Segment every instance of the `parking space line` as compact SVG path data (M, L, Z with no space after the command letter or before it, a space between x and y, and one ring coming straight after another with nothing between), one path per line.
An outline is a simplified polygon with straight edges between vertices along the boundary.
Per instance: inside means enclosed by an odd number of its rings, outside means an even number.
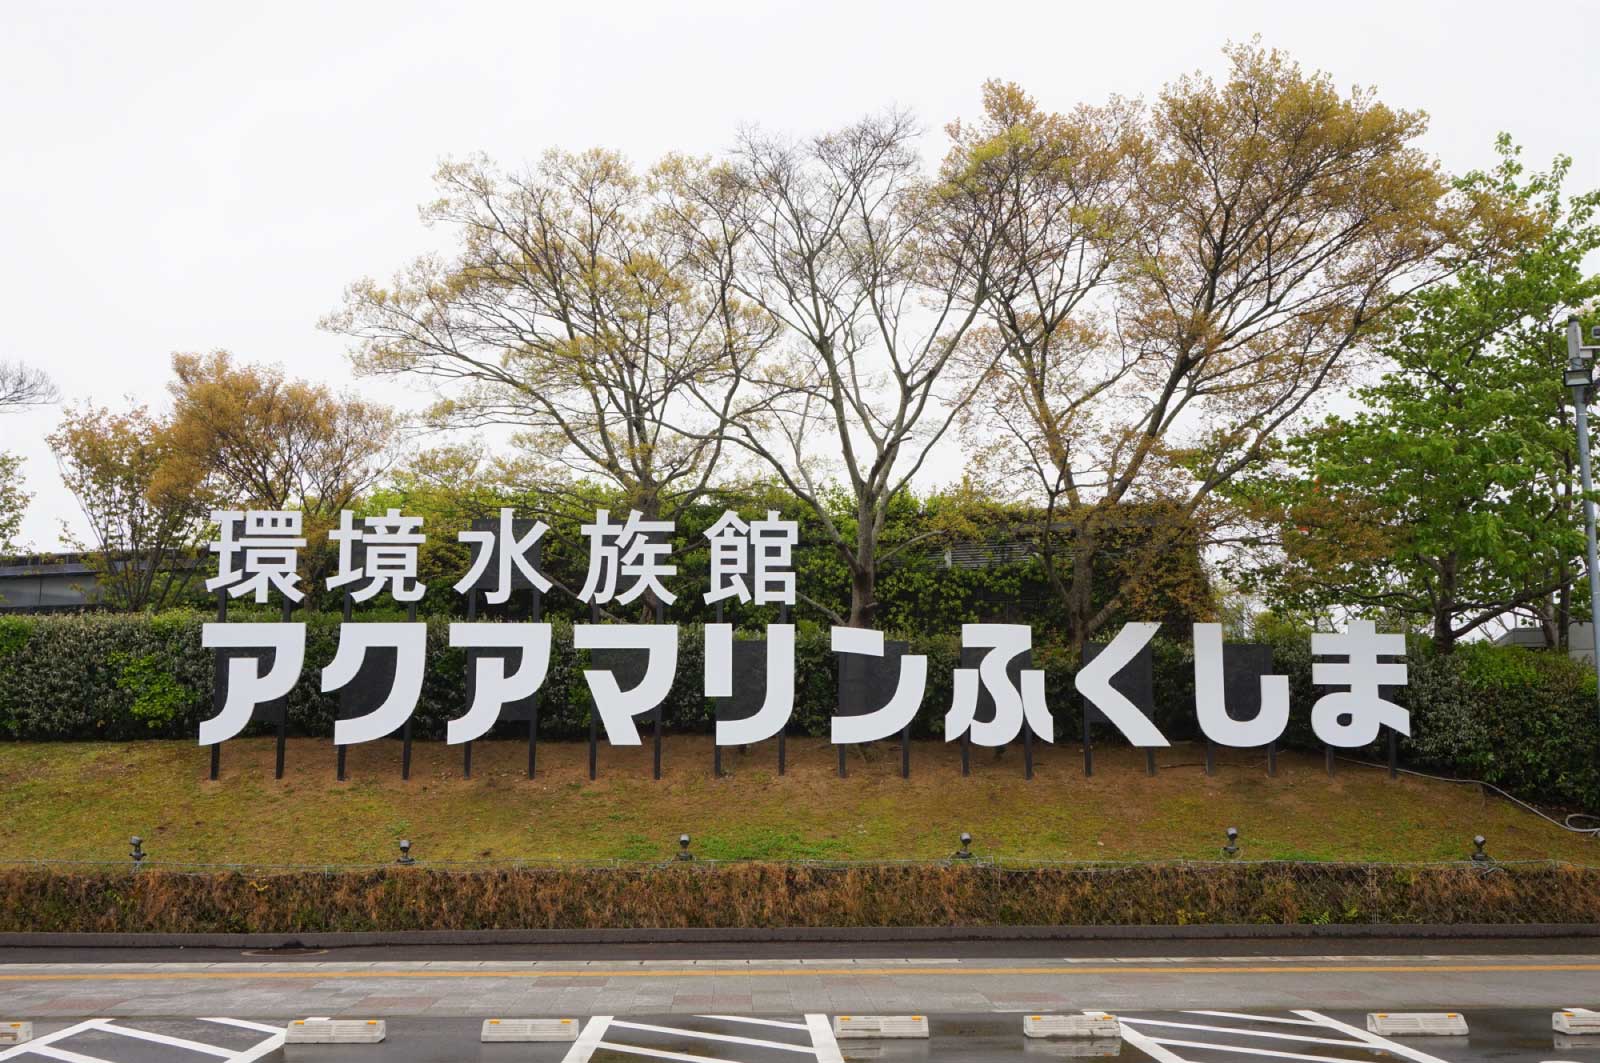
M806 1025L811 1034L813 1047L817 1056L818 1063L844 1063L841 1051L834 1034L827 1015L818 1013L806 1013L805 1018Z
M67 1038L88 1030L107 1019L89 1019L54 1032L36 1037L29 1041L0 1053L0 1061L12 1059L30 1052L39 1053L41 1049L49 1046L54 1042Z
M1349 1025L1310 1009L1295 1009L1294 1014L1316 1021L1329 1028L1343 1032L1362 1041L1371 1046L1384 1049L1398 1056L1411 1060L1415 1063L1449 1063L1447 1061L1374 1034L1364 1029Z
M97 1057L89 1056L56 1047L52 1045L32 1048L32 1053L56 1060L60 1063L113 1063ZM23 1047L27 1047L26 1042Z
M1199 1049L1227 1053L1236 1053L1248 1055L1302 1061L1313 1063L1340 1063L1323 1055L1315 1055L1249 1047L1238 1045L1165 1038L1149 1038L1150 1043L1156 1045ZM1180 1059L1179 1063L1186 1063Z
M636 1055L652 1058L679 1061L679 1063L738 1063L724 1058L718 1058L622 1044L604 1041L599 1041L597 1047L627 1054Z
M1275 1016L1255 1015L1225 1011L1207 1010L1186 1010L1184 1014L1236 1019L1255 1022L1291 1025L1318 1028L1322 1027L1321 1023L1305 1019L1294 1019Z
M240 1054L230 1058L230 1063L254 1063L282 1049L286 1041L286 1031L279 1032Z
M612 1016L592 1016L585 1025L578 1038L563 1058L562 1063L588 1063L598 1046L612 1020Z
M1142 1025L1221 1033L1252 1037L1359 1048L1370 1047L1369 1043L1342 1038L1338 1039L1283 1032L1267 1031L1142 1018L1124 1018L1119 1021Z
M284 1033L284 1028L251 1021L226 1017L201 1017L197 1021L228 1025L269 1034Z
M233 1050L205 1043L119 1025L108 1021L97 1024L94 1029L103 1032L178 1048L197 1053L205 1054L227 1059L233 1058L237 1053Z
M1134 1046L1159 1063L1190 1063L1182 1057L1164 1047L1129 1025L1125 1019L1119 1019L1120 1032L1124 1041Z
M611 1023L612 1029L623 1029L679 1036L693 1040L704 1040L799 1053L814 1057L815 1053L807 1046L740 1036L618 1020Z
M803 1023L795 1023L751 1016L715 1015L701 1015L700 1018L736 1023L742 1023L787 1029L802 1032L808 1031L809 1027Z

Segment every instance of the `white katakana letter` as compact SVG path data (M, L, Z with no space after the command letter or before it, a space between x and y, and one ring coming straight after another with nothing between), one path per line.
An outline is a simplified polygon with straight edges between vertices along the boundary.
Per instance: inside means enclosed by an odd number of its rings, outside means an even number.
M516 670L507 675L508 659L498 655L482 655L476 659L472 702L465 716L447 723L447 743L458 744L474 740L487 733L498 720L503 706L531 697L542 684L547 674L551 644L551 626L547 624L451 623L449 644L454 647L493 649L515 649L520 651Z
M426 623L341 623L336 657L322 670L321 689L325 694L345 686L358 676L370 649L393 648L397 654L394 681L383 703L364 716L335 721L334 739L335 745L349 745L379 739L399 729L414 711L421 693L426 653Z
M1406 663L1379 663L1379 656L1405 656L1406 646L1403 634L1377 634L1373 621L1353 620L1345 633L1312 633L1312 655L1345 657L1345 662L1313 662L1313 684L1325 686L1346 686L1351 689L1326 694L1313 705L1312 724L1317 737L1331 747L1353 748L1368 745L1376 739L1383 725L1409 737L1409 712L1380 696L1380 686L1402 686L1407 684Z
M275 587L288 599L298 602L305 596L298 588L297 550L307 544L302 533L302 514L297 511L251 511L213 511L210 518L219 525L221 539L210 544L210 551L219 554L218 575L204 583L207 590L227 589L231 598L252 592L257 603L267 602L270 588ZM242 566L235 569L233 560L242 553ZM234 537L236 525L243 525L239 539Z
M783 603L793 606L796 601L795 574L792 567L792 552L798 541L798 522L780 519L776 511L769 510L765 519L751 522L750 533L753 550L753 591L755 604Z
M580 600L602 604L614 600L623 605L631 603L647 590L654 590L657 600L667 604L675 602L675 596L661 584L661 577L675 575L677 567L664 563L671 550L670 537L674 527L672 521L645 521L637 511L631 511L625 524L619 526L610 521L608 510L599 510L594 524L581 525L581 531L591 541L590 561L585 583L578 596ZM619 594L617 589L619 577L631 577L634 583ZM664 534L666 539L653 538Z
M704 533L710 544L711 590L704 595L704 600L708 605L735 596L742 602L750 602L751 594L746 579L749 574L750 551L749 528L734 511L728 510Z
M885 706L866 714L851 716L834 715L831 722L831 741L835 744L864 743L886 738L899 733L913 720L925 690L927 673L927 656L907 654L900 658L901 665L895 693ZM884 656L884 637L882 631L834 626L831 633L831 647L834 653L849 653L880 657Z
M1031 731L1048 742L1053 742L1053 720L1045 703L1044 672L1038 668L1021 671L1020 690L1012 685L1008 671L1009 662L1031 649L1031 630L1027 625L963 624L962 647L988 647L978 669L957 668L953 673L954 691L953 705L945 720L945 741L954 741L970 731L972 743L982 746L1001 747L1016 739L1025 718ZM980 683L989 691L995 706L994 720L985 722L975 721Z
M496 589L486 593L485 600L491 604L502 604L510 599L513 567L541 593L549 590L551 583L528 559L527 555L534 545L549 529L542 521L535 522L527 534L520 538L516 536L514 510L504 506L500 511L498 530L466 530L458 533L458 540L464 543L476 543L480 545L469 571L453 588L458 593L465 593L475 586L486 571L492 558L498 561Z
M350 511L341 511L341 527L328 536L339 544L339 571L327 580L327 588L333 589L365 579L368 583L350 594L358 603L372 598L387 585L394 600L402 602L418 601L427 588L417 580L418 549L426 540L420 530L424 518L402 515L398 509L391 508L382 516L364 518L365 530L355 529ZM364 546L364 564L358 570L353 563L353 546L359 542Z
M237 736L250 721L258 705L285 696L299 679L304 660L305 628L304 623L205 623L202 629L202 646L219 649L260 649L273 651L272 664L265 675L260 674L258 658L235 658L228 661L228 685L225 703L218 715L199 724L199 744L212 745Z
M1097 708L1135 747L1165 747L1171 745L1150 720L1126 697L1111 685L1111 681L1139 652L1153 637L1160 624L1150 622L1136 622L1125 625L1105 648L1091 661L1083 665L1074 677L1074 684L1077 691Z
M1286 728L1290 711L1289 677L1280 675L1264 675L1260 676L1261 705L1258 714L1250 720L1236 720L1228 714L1225 701L1223 627L1215 623L1198 623L1194 625L1195 691L1197 715L1202 732L1211 740L1223 746L1246 748L1265 746L1277 740Z
M795 691L795 626L791 624L774 624L767 627L766 651L767 657L765 698L760 709L752 716L737 720L717 720L715 743L722 746L754 744L778 734L788 721L793 711ZM705 696L727 698L733 696L733 625L712 623L705 625Z
M669 624L621 625L573 624L573 636L575 649L626 649L647 651L647 664L642 681L630 690L622 691L611 669L585 669L584 674L609 742L614 745L641 745L633 718L653 709L668 696L676 671L678 640L678 626Z

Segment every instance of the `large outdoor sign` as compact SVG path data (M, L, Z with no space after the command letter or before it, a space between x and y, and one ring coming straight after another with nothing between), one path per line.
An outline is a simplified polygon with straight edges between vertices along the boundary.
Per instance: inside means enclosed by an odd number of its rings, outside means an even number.
M723 602L778 604L785 620L797 597L792 558L799 528L774 513L748 521L728 511L706 533L710 548L710 586L703 596L720 621L704 624L703 694L714 703L716 746L748 746L781 735L795 705L795 626L788 622L768 624L762 641L735 640L733 624L720 622ZM470 570L453 588L468 597L467 615L477 617L477 599L503 606L517 590L534 596L533 620L512 623L452 622L448 641L467 653L466 695L460 716L447 724L447 742L469 746L503 720L530 721L530 774L539 697L550 663L552 628L538 619L540 598L553 584L539 569L545 523L519 520L509 508L457 536L474 551ZM1043 670L1032 667L1032 631L1020 624L966 624L944 724L944 739L988 748L1056 739ZM352 622L347 611L335 656L320 673L320 689L341 694L333 741L340 748L404 732L423 690L427 626L420 622ZM612 746L639 746L641 718L654 722L659 775L660 709L676 679L680 641L676 623L574 623L573 647L589 654L584 676L591 699L591 774L598 730ZM1404 636L1377 632L1371 621L1354 621L1345 632L1312 635L1313 682L1331 689L1310 706L1312 729L1328 748L1359 748L1375 742L1382 728L1409 735L1409 713L1387 698L1406 681ZM1291 709L1288 677L1271 673L1271 652L1263 646L1225 645L1221 624L1193 624L1195 712L1209 745L1271 749L1287 727ZM830 725L831 742L842 746L906 737L927 693L929 659L873 630L834 626L830 639L838 670L838 703ZM238 735L254 720L282 724L283 700L300 679L305 660L305 624L207 622L202 641L219 656L216 715L200 724L199 743L214 746ZM1112 728L1133 745L1153 750L1170 744L1155 722L1150 645L1159 623L1129 623L1106 643L1089 646L1073 682L1084 703L1084 743L1088 757L1092 723ZM580 529L591 547L587 577L576 598L590 604L592 621L606 604L629 606L649 592L662 606L676 600L663 581L677 572L670 560L673 525L631 512L619 523L604 509ZM296 561L304 542L299 512L218 511L218 575L205 584L220 600L247 595L264 604L275 590L288 603L302 600ZM345 592L347 605L384 594L413 608L426 589L417 578L422 519L391 511L359 521L346 511L330 537L339 544L339 564L326 586Z

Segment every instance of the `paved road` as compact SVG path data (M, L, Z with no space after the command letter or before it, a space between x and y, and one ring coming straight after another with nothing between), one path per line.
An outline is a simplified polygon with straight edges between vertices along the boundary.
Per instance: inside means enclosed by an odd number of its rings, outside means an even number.
M453 961L252 960L145 964L0 964L0 998L4 1011L26 1018L107 1014L124 1016L365 1014L435 1017L695 1013L710 1011L764 1014L851 1011L956 1013L1053 1009L1346 1007L1380 1009L1496 1007L1552 1008L1589 1001L1600 1007L1600 955L1457 955L1398 956L1024 957L883 957L788 959Z
M1600 1061L1600 1039L1576 1045L1551 1033L1549 1012L1496 1009L1473 1012L1469 1037L1387 1039L1366 1032L1362 1014L1338 1010L1218 1011L1130 1011L1119 1014L1121 1038L1096 1041L1039 1041L1024 1038L1020 1014L943 1014L930 1016L931 1037L923 1041L836 1041L825 1015L733 1016L715 1014L584 1018L577 1043L481 1045L476 1019L392 1019L382 1045L330 1046L283 1045L284 1020L197 1019L125 1019L42 1025L34 1042L0 1053L5 1063L169 1063L186 1060L237 1063L635 1063L661 1059L697 1063L867 1063L1033 1063L1066 1058L1098 1058L1149 1063L1356 1063L1477 1063L1540 1060L1585 1063Z
M1218 943L1200 955L952 955L618 958L613 951L539 959L360 959L361 955L395 956L396 950L265 958L230 951L165 962L91 962L129 959L115 949L74 963L8 952L0 966L0 1020L31 1020L40 1039L0 1053L0 1063L155 1063L270 1060L291 1063L477 1061L485 1063L637 1063L648 1060L826 1063L865 1061L1045 1060L1087 1055L1162 1063L1393 1060L1409 1063L1477 1063L1484 1060L1600 1062L1600 1044L1559 1044L1549 1025L1553 1009L1600 1005L1600 951L1591 943L1535 943L1542 951L1506 952L1476 941L1434 953L1302 955L1278 942ZM1363 1029L1367 1010L1455 1010L1467 1014L1473 1035L1464 1039L1373 1041ZM318 1015L387 1019L391 1034L384 1046L283 1046L282 1031L292 1018ZM1021 1032L1022 1014L1104 1009L1117 1013L1123 1037L1114 1043L1026 1041ZM579 1045L480 1045L477 1034L485 1017L573 1017L587 1033ZM826 1033L830 1016L860 1014L928 1014L934 1037L922 1042L839 1042Z
M1203 938L1178 942L1166 936L1147 939L899 941L867 944L857 941L718 941L617 944L508 944L372 946L269 949L167 947L17 947L5 949L3 959L9 963L201 962L212 963L245 962L267 959L282 962L483 960L487 961L588 960L781 959L852 958L872 953L908 958L958 958L1163 957L1178 954L1195 957L1241 956L1600 955L1600 937L1388 938L1313 938L1299 939Z

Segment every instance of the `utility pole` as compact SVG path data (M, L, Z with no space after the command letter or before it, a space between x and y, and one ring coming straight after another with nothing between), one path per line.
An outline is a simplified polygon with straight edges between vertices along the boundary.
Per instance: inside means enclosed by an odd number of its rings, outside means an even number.
M1593 380L1592 360L1600 345L1588 346L1583 345L1581 325L1577 317L1572 315L1567 321L1567 340L1569 359L1564 375L1564 383L1572 390L1574 404L1585 521L1588 577L1591 599L1591 624L1593 663L1597 676L1597 699L1600 699L1600 566L1597 561L1596 525L1587 412ZM1600 340L1600 325L1593 330L1594 339Z

